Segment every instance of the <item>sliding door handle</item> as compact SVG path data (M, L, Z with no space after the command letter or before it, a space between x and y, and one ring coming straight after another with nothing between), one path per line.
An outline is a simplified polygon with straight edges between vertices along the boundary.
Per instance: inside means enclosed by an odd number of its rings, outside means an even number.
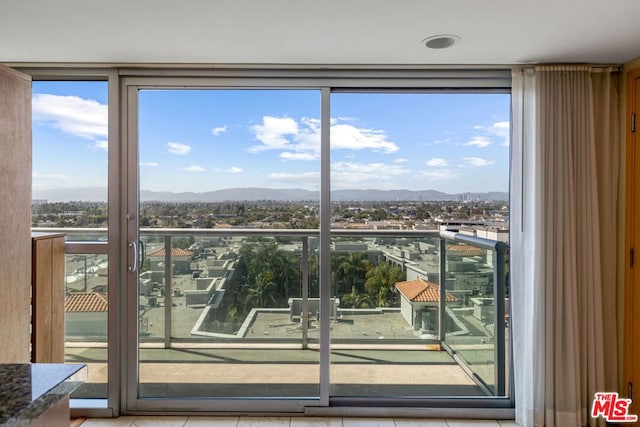
M132 273L137 271L138 267L138 245L137 241L131 240L128 244L128 248L133 250L133 261L128 267L128 271Z

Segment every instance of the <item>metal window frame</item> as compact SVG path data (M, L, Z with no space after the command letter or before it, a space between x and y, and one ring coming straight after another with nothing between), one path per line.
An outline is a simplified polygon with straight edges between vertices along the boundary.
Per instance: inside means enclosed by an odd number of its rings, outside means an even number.
M109 259L108 270L108 283L112 284L117 283L120 268L116 243L119 238L119 216L120 204L117 197L121 185L119 170L120 156L119 147L119 116L118 112L120 101L119 91L120 79L117 69L105 67L43 67L18 68L23 72L32 76L33 81L103 81L107 83L108 97L108 163L107 172L108 194L108 215L107 242L76 242L66 244L68 253L107 254ZM108 335L107 342L107 399L70 399L70 404L72 416L84 416L107 417L117 416L120 412L120 390L119 386L120 370L120 352L119 331L121 326L119 313L120 295L118 286L111 286L108 298L109 310L107 320Z
M330 179L329 118L331 94L347 92L436 93L511 93L511 70L507 67L485 67L469 68L405 66L401 67L315 66L221 66L195 68L163 68L141 67L115 68L35 67L20 69L38 80L107 80L109 85L109 228L108 232L109 276L110 283L118 283L110 293L108 369L108 397L105 406L82 401L74 413L91 416L115 416L125 413L168 413L164 409L170 404L172 413L217 413L205 401L148 399L144 406L132 405L131 395L136 393L128 380L132 374L137 374L137 358L132 352L137 349L137 342L130 330L138 325L127 320L135 308L136 291L130 285L131 275L126 272L128 257L127 242L129 237L136 235L136 212L131 212L131 207L137 205L138 190L127 184L137 172L137 151L134 142L137 136L137 91L141 88L172 89L318 89L321 95L321 183L320 246L327 255L330 251ZM488 418L512 418L513 390L508 397L411 399L331 398L329 393L330 343L329 330L330 262L326 256L321 261L321 315L320 395L318 401L301 400L261 401L251 400L225 401L224 413L285 413L326 414L357 413L359 408L369 413L375 407L395 416L415 416L427 410L433 413L443 408L455 408L454 413L463 416L460 411L468 407L470 416L478 416L478 408L486 408Z

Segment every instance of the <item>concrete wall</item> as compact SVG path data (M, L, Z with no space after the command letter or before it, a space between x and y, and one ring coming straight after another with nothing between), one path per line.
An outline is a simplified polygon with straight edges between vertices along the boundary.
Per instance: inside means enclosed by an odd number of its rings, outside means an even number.
M66 313L65 326L65 332L68 340L82 341L85 340L102 340L106 341L107 337L107 312L73 312Z

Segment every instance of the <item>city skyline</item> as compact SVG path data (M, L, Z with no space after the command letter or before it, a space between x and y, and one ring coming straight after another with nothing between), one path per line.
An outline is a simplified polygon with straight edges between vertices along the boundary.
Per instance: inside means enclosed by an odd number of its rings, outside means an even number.
M318 190L320 182L319 90L144 90L139 96L140 186L142 190L199 193L229 188L247 187ZM463 193L508 192L510 94L442 94L338 93L331 96L331 190L358 189L391 190L434 190L452 194ZM107 187L107 84L103 82L33 82L33 188L39 199L48 190L60 188Z

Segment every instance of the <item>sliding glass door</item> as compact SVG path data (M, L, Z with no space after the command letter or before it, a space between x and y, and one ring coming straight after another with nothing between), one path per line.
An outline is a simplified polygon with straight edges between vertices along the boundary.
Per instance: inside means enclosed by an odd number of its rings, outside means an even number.
M128 326L122 359L127 411L180 411L301 412L310 407L383 405L424 407L463 397L478 406L508 407L508 285L506 281L508 237L509 94L499 91L436 92L422 88L394 88L395 80L173 78L126 77L123 81L123 234L121 249L125 290L123 323Z
M492 245L489 241L465 245L440 235L441 230L486 237L486 230L500 230L503 238L508 234L509 94L483 93L434 93L342 90L332 94L331 160L332 218L332 296L340 301L337 320L331 330L331 396L346 402L350 398L406 398L410 401L435 397L476 397L504 394L504 370L496 360L496 351L505 354L504 345L496 350L496 337L504 335L504 314L496 322L495 309L505 284L496 282L493 251L482 244Z
M130 377L129 402L140 408L153 407L159 400L171 407L184 407L186 401L217 410L297 410L319 399L319 279L317 271L310 272L311 259L317 259L320 169L319 122L320 99L318 90L210 89L193 90L140 88L133 92L137 127L135 146L135 163L130 165L138 196L129 210L134 213L136 226L128 240L128 273L134 301L128 325L135 327L134 377Z

